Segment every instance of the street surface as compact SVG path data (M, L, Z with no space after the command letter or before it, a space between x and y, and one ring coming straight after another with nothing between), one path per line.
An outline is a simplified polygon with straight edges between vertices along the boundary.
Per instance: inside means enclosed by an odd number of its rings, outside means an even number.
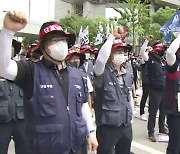
M149 141L147 134L147 121L143 121L137 118L134 118L133 123L133 135L132 150L130 150L136 154L165 154L166 152L167 142L153 142ZM135 112L134 114L135 116L139 115L139 107L135 107ZM158 124L156 123L156 128L155 134L158 139ZM158 122L158 119L155 121ZM146 110L147 112L147 109Z

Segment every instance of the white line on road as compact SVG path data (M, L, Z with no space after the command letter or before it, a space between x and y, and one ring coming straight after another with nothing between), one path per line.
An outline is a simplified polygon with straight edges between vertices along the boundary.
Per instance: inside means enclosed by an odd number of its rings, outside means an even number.
M157 150L144 145L136 142L132 141L132 145L131 143L132 146L147 152L151 154L166 154L162 152Z

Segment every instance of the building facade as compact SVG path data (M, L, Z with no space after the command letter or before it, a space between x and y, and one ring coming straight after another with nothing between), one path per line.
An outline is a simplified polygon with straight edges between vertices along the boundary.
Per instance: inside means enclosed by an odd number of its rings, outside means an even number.
M115 0L42 0L44 5L41 7L46 8L46 15L48 12L47 19L47 20L54 20L59 21L60 18L63 18L70 15L75 13L84 17L90 18L91 17L97 16L101 16L105 17L105 10L106 8L110 8L112 6L116 7L120 6L116 3L117 1ZM151 0L151 12L152 12L156 11L159 7L163 7L167 6L171 7L176 8L180 6L180 0ZM41 24L35 24L31 22L29 22L25 29L24 29L20 32L16 33L16 36L27 37L37 37L39 30ZM35 10L34 6L38 4L36 0L25 0L27 1L23 1L24 6L23 8L28 11L27 14L29 14L29 20L30 18L30 12L36 11L37 13L37 10ZM1 6L1 14L3 14L4 10L8 10L8 4L7 6L3 6L4 2L2 2ZM18 8L14 8L12 9L18 10L23 7L20 5L18 5ZM2 18L0 18L0 27L2 27L3 21L2 23ZM19 2L21 5L20 1L13 1L15 4ZM123 0L119 0L119 2L123 2ZM52 11L54 15L52 19L52 17ZM40 11L38 7L37 9ZM38 20L38 16L37 14L37 18ZM27 5L27 10L26 8Z
M105 8L109 8L112 6L116 6L118 7L117 1L115 0L55 0L55 20L59 20L61 18L65 18L63 17L68 16L75 13L84 17L88 17L101 16L105 17ZM151 5L151 10L152 14L154 12L161 7L163 7L168 6L172 8L176 8L180 6L180 0L152 0L150 1ZM123 2L123 0L119 0L119 2Z

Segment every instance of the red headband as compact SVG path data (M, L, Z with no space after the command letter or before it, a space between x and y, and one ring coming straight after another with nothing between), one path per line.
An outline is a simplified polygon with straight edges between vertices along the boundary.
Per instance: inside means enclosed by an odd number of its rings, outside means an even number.
M46 27L40 31L39 36L40 38L46 34L52 31L63 31L64 32L61 26L57 24L54 24L50 25Z

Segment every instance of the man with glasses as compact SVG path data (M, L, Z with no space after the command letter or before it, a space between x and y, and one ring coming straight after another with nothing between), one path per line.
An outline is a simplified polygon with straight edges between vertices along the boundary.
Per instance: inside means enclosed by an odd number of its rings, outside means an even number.
M11 48L11 44L14 33L26 27L27 21L23 13L16 11L8 11L4 19L4 26L0 34L0 49L1 53L0 60L0 75L13 81L23 89L25 97L25 103L24 103L26 119L27 137L29 148L26 154L71 154L78 153L79 148L84 142L87 136L88 146L90 150L96 150L98 144L95 135L95 130L91 116L90 109L87 102L86 93L87 93L86 86L86 82L80 70L67 66L65 61L68 51L68 47L71 47L75 41L75 35L67 32L64 32L61 26L55 22L47 22L42 25L39 34L39 48L43 54L43 59L37 62L27 61L20 61L16 62L10 59Z

